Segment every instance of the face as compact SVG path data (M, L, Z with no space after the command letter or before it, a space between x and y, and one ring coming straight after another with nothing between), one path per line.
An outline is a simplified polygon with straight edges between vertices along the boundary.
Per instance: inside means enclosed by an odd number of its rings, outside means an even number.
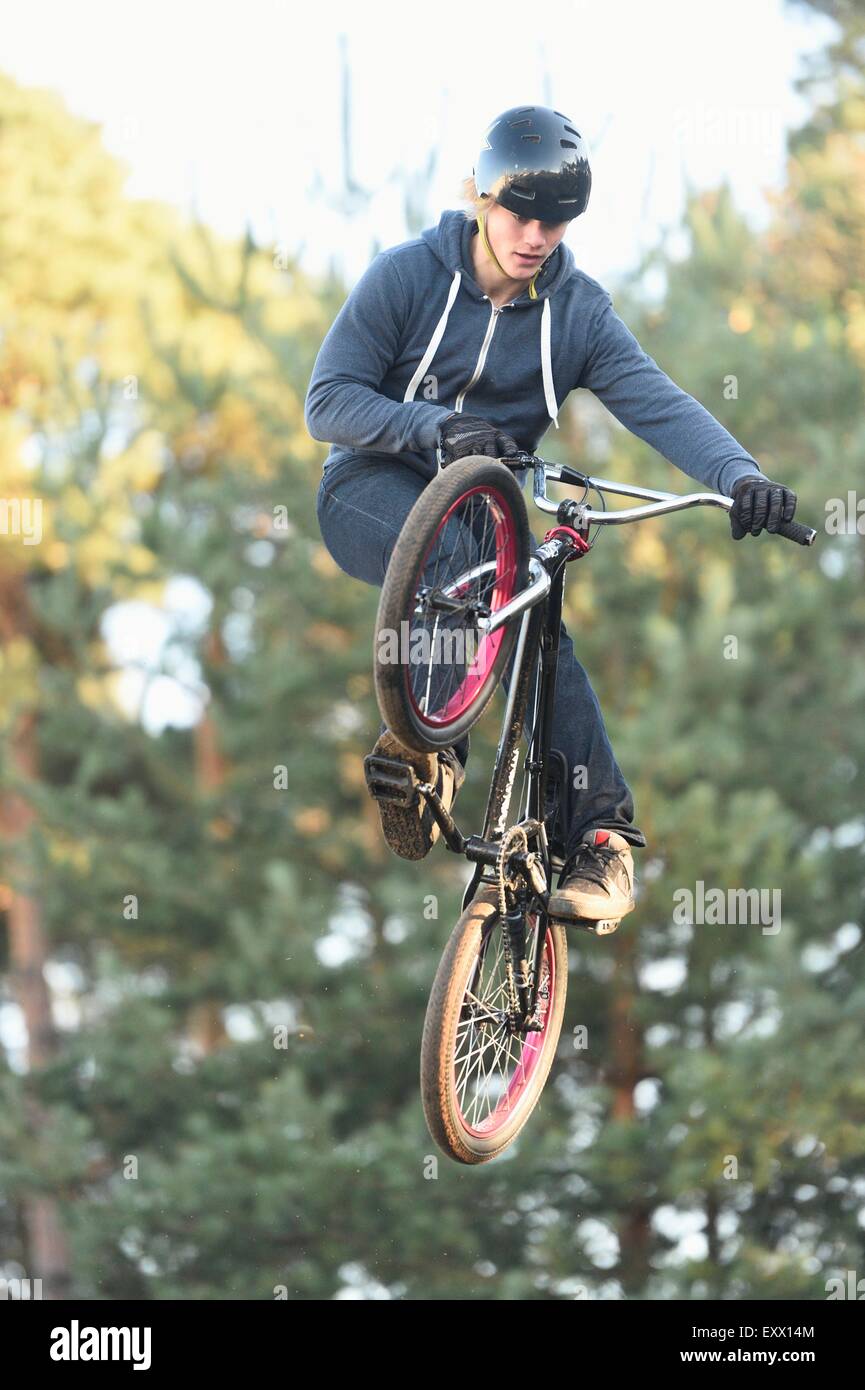
M488 211L486 217L487 234L495 255L505 272L515 280L529 281L543 263L552 253L563 237L568 227L567 220L553 224L517 215L496 202Z

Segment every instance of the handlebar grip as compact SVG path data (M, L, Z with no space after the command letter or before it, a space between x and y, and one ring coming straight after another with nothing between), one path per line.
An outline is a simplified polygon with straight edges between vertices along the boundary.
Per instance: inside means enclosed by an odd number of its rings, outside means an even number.
M516 453L514 453L500 457L498 461L508 467L521 469L533 466L536 461L536 456L526 451L521 450Z
M811 546L815 541L817 534L815 530L794 519L789 522L781 522L776 534L804 546Z

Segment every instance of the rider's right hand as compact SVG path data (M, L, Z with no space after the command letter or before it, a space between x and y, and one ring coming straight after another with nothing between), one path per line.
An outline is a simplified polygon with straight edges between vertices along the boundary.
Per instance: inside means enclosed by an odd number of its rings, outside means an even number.
M439 450L442 466L462 458L477 455L498 459L520 452L520 447L511 437L483 419L458 413L454 413L445 419L440 429Z

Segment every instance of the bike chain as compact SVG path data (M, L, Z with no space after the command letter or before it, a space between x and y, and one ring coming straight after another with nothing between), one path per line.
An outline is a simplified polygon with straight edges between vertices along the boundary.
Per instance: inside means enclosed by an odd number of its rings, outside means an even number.
M519 852L528 852L528 839L525 831L521 826L515 825L506 830L501 840L495 866L495 870L499 899L498 904L501 915L505 916L507 912L506 887L517 888L519 881L519 875L507 876L505 871L508 857L513 853L512 842L520 840Z
M512 826L503 834L495 866L498 894L498 904L502 925L504 952L509 999L508 1020L508 1028L511 1033L516 1032L519 1007L507 912L506 887L516 891L519 885L519 875L508 876L506 872L507 860L520 842L518 852L528 852L528 837L522 826Z

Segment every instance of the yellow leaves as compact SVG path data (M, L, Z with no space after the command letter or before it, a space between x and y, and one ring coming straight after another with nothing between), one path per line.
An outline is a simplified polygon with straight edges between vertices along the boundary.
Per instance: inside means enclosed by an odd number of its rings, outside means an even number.
M844 307L846 311L846 319L843 326L843 333L846 343L857 360L865 365L865 294L851 287L844 295Z
M850 130L859 131L865 130L865 99L855 94L850 94L841 103L842 118L845 126Z
M322 322L322 309L320 297L316 294L314 288L303 274L288 276L283 270L271 275L268 269L268 279L257 285L265 301L264 322L269 333L289 337L302 333L304 329L310 328L314 335L323 334L329 326Z
M707 548L701 560L697 581L699 591L704 604L709 613L720 616L729 612L734 598L734 573L726 556Z
M838 317L834 315L828 315L824 321L823 328L826 341L831 348L837 348L844 337L844 326Z
M160 608L164 605L166 581L162 579L138 582L134 585L134 597L138 602Z
M193 466L201 472L223 465L238 466L258 477L271 478L275 471L275 441L261 420L254 404L236 395L226 393L215 412L192 420L176 433L172 442L175 454L188 467Z
M865 315L859 315L847 324L845 328L845 339L851 351L860 363L865 364Z
M744 334L750 331L754 323L754 313L753 306L748 302L742 299L738 299L731 305L728 315L728 324L733 333Z
M0 647L0 670L6 676L14 676L24 672L35 672L38 664L35 649L28 639L20 635L13 637Z
M28 454L32 448L30 433L11 413L0 411L0 486L4 498L32 491L32 468L28 467Z
M565 599L566 604L565 621L570 630L591 627L597 618L596 596L596 587L586 567L581 571L575 566L574 578L567 588Z
M793 346L796 351L802 351L810 347L813 341L813 332L810 326L807 322L798 319L793 328L792 335L792 340Z
M123 548L114 537L102 530L83 535L75 548L75 561L77 569L88 582L95 587L108 583L111 574L122 559Z
M364 791L366 783L362 759L355 754L347 752L340 755L339 761L340 781L343 788L349 791Z
M310 559L311 565L315 572L323 577L337 577L341 572L338 566L322 543L317 543L312 548Z
M858 135L844 130L831 132L818 148L805 147L787 161L787 186L780 195L770 197L776 213L766 238L767 251L772 260L767 272L771 296L802 305L805 311L827 309L851 287L865 283L865 150Z
M94 504L80 488L73 485L65 489L62 495L61 508L64 516L83 529L90 525L94 514Z
M99 711L104 709L108 703L106 683L104 678L87 674L79 677L76 682L76 692L81 703L91 709Z
M97 713L104 715L121 716L124 720L130 718L130 691L127 672L121 668L106 671L100 675L85 672L76 679L76 692L81 703ZM98 658L94 655L91 660L103 663L106 658L101 644L96 644L93 649L94 653L98 651Z
M348 825L345 832L345 840L358 846L368 857L378 860L382 857L381 853L382 837L378 823L372 825L368 819L359 819Z
M143 546L131 543L122 535L107 529L86 533L75 548L74 556L76 567L89 584L96 586L113 584L118 594L125 596L130 593L129 585L119 571L129 570L134 575L145 575L152 572L156 564L155 556ZM134 591L137 598L137 586Z
M59 541L53 541L41 548L40 557L43 564L52 571L58 571L64 568L69 562L69 546Z
M14 636L0 647L0 690L2 694L2 713L4 724L10 708L36 705L38 698L38 675L39 659L36 650L29 640L22 636Z
M134 543L126 548L124 555L126 567L137 575L151 574L156 564L156 559L152 552L144 546Z
M313 440L306 430L305 423L301 423L298 427L288 433L285 440L291 453L300 464L315 465L316 476L320 471L322 454L326 452L325 447L320 442Z
M633 527L625 548L625 564L631 573L649 574L660 579L668 569L667 552L658 532L658 528L647 524Z
M87 846L83 843L66 836L56 836L51 842L49 848L50 858L56 863L69 866L82 875L89 873L92 866L92 856Z
M103 460L95 489L97 495L106 499L126 498L133 493L152 492L160 481L164 470L162 455L165 446L162 433L154 429L144 431L133 440L129 447L120 454Z
M348 630L330 622L320 621L309 625L306 632L307 639L311 645L332 652L344 650L350 646L353 640L352 635Z
M301 835L312 837L323 833L329 826L331 822L331 816L327 809L321 806L307 808L297 813L294 818L294 825Z
M69 542L66 562L74 564L78 571L91 585L98 586L114 583L119 592L129 593L123 572L129 571L137 577L152 574L156 565L155 557L149 549L134 540L136 525L129 511L125 495L109 487L100 501L98 484L91 498L78 487L73 485L64 490L58 503L58 513L82 531L75 542ZM135 470L144 466L142 458L132 460L130 467ZM104 468L108 471L118 460L105 461ZM60 552L55 552L56 558L60 559Z
M270 442L254 407L251 403L235 395L228 395L220 405L219 418L223 449L235 460L241 460L258 477L272 477L273 469Z

